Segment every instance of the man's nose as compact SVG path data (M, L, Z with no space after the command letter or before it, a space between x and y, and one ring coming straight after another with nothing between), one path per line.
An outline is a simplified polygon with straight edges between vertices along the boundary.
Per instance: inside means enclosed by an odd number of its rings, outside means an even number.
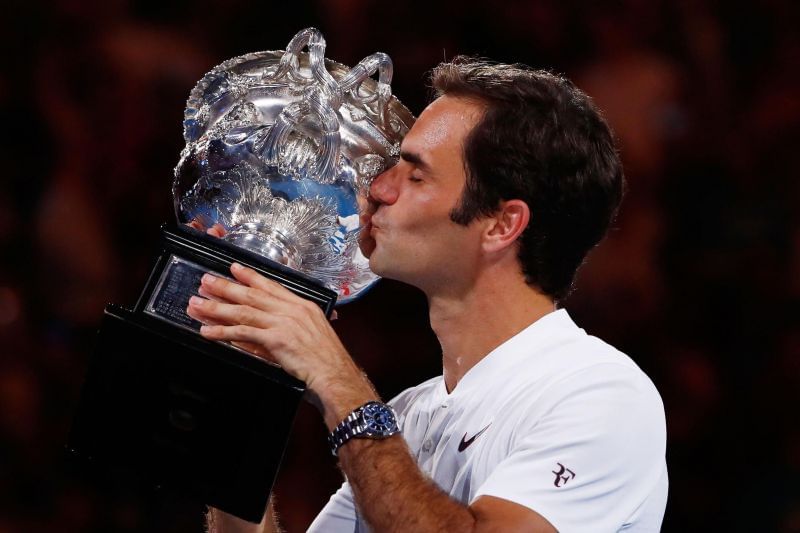
M399 173L396 165L375 177L370 187L370 197L376 202L382 204L392 204L396 202L398 195L398 180Z

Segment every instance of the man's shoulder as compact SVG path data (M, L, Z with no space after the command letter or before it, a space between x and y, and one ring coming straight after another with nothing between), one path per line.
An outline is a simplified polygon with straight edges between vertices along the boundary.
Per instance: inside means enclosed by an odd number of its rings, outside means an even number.
M564 347L555 357L559 362L558 367L561 378L567 381L576 381L588 384L611 380L618 382L629 383L638 389L645 388L656 392L655 387L649 377L629 355L601 339L592 335L586 334L575 338L575 342Z
M567 397L573 394L590 390L615 396L627 397L629 401L645 401L652 402L654 407L660 407L661 401L658 391L650 378L631 357L613 346L598 338L590 335L577 338L575 342L555 350L550 355L549 374L548 384L561 393L555 393L555 397Z
M533 324L497 349L498 354L489 354L492 358L506 360L492 363L503 369L503 379L514 378L539 380L543 378L560 379L579 375L585 370L603 366L631 375L644 375L638 365L625 353L603 340L588 333L574 323L565 310L560 309Z
M549 411L561 403L577 397L601 401L618 399L627 404L645 402L654 412L663 411L663 405L655 385L642 369L629 356L605 341L589 334L575 324L563 310L548 318L547 328L525 332L516 338L499 354L498 369L490 381L494 383L503 382L502 388L493 387L484 394L489 403L513 401L526 406L526 409L540 408ZM606 405L612 405L616 401L608 401Z

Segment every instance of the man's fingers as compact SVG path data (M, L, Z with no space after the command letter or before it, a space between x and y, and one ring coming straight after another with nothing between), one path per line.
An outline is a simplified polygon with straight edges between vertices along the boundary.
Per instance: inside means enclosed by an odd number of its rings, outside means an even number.
M267 311L277 309L281 303L290 303L304 300L278 283L268 279L252 269L234 263L230 269L238 283L207 273L201 279L200 291L209 298L247 305Z
M246 285L263 291L275 297L279 297L283 299L299 298L279 283L269 279L252 269L244 266L238 263L231 264L231 272L238 281Z
M267 328L274 325L271 320L272 316L247 305L231 304L192 296L189 301L188 313L194 318L202 322L210 324L241 324L263 328Z
M245 351L261 358L269 362L277 365L278 364L270 354L260 346L256 344L240 341L231 341L230 344Z
M188 316L200 322L204 325L230 325L231 322L223 319L222 317L212 316L213 312L209 308L210 306L204 304L207 300L194 296L190 300L186 310ZM224 304L228 302L220 302Z
M231 326L230 322L221 320L217 318L211 318L207 315L202 313L201 310L209 312L208 307L216 307L218 311L220 306L214 306L212 302L208 302L212 305L206 305L201 298L195 297L191 297L189 306L186 313L192 318L201 322L202 326ZM268 361L277 364L270 354L258 344L244 341L230 341L231 344L250 353ZM228 339L214 339L223 341Z
M239 324L230 326L214 325L206 325L202 326L200 332L203 337L211 340L228 341L263 346L268 343L268 330L246 325Z
M278 298L262 290L257 289L216 276L212 274L205 274L201 280L201 285L198 292L203 294L209 299L245 305L264 310L271 309L272 300Z
M212 227L207 229L206 232L207 234L218 238L222 238L227 232L225 228L220 223L215 223Z
M201 327L200 332L202 336L210 340L227 342L272 363L280 364L267 349L271 338L269 330L240 324L238 325L205 325Z
M224 303L233 303L219 296L212 294L202 285L198 289L197 294L207 299L216 301Z
M247 305L266 311L273 311L279 309L283 304L291 303L307 305L307 301L290 291L278 282L271 280L254 270L234 262L231 266L231 272L238 283L210 274L204 275L201 280L201 286L198 292L209 298Z
M190 305L186 310L188 316L193 319L199 321L203 325L221 325L224 323L204 315L200 314L198 310L194 307Z

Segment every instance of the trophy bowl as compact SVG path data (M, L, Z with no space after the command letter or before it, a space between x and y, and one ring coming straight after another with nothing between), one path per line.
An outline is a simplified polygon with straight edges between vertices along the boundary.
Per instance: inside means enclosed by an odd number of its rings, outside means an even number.
M185 146L175 170L173 195L178 221L200 230L215 228L224 240L304 274L336 292L338 303L347 303L360 295L378 280L358 248L359 218L372 178L397 162L400 142L415 120L412 114L391 93L392 62L386 54L374 53L351 68L324 58L325 40L316 29L310 28L295 34L285 51L266 51L247 54L227 60L207 73L191 91L184 113Z

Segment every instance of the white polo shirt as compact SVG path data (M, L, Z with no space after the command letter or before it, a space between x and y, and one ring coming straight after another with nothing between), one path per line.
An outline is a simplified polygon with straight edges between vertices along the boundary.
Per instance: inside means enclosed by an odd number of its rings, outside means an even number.
M402 433L419 466L446 494L467 505L484 495L502 498L535 510L561 532L659 531L666 505L668 481L665 459L666 435L663 404L652 382L629 357L577 327L564 310L558 310L541 318L488 354L464 376L449 395L440 376L405 391L390 402L396 408ZM343 484L314 522L308 531L331 532L370 531L356 510L349 483Z

